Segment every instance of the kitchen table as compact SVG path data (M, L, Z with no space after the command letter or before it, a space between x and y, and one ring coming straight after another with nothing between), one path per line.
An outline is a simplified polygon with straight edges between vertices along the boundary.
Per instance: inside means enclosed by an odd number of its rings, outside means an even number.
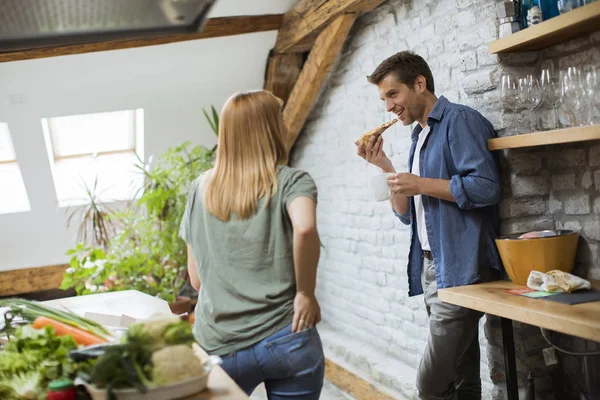
M564 304L542 299L533 298L507 293L508 289L522 289L526 286L517 285L508 281L497 281L492 282L438 290L439 299L444 302L476 310L500 317L505 361L506 380L509 400L518 400L518 390L512 321L517 321L528 324L593 341L600 342L600 301L571 305ZM592 281L592 287L600 290L600 281Z

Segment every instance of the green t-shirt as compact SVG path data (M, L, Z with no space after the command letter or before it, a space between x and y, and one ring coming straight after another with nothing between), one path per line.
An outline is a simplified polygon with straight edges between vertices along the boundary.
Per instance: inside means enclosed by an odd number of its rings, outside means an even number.
M317 201L317 191L315 183L307 172L284 166L279 169L277 190L265 209L263 200L258 201L258 213L246 220L240 220L233 217L227 222L220 221L204 207L204 182L207 172L193 182L181 226L180 235L191 247L198 269L201 285L195 313L194 335L202 347L210 354L223 355L251 346L283 328L293 320L293 302L296 291L292 239L292 226L287 210L291 201L300 196L307 196Z

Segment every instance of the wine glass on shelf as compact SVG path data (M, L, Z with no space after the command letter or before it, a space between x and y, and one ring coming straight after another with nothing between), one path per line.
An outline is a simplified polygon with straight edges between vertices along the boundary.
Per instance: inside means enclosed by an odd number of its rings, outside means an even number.
M581 126L589 124L591 119L590 117L591 105L586 88L585 78L580 68L572 66L567 69L566 79L567 85L568 97L572 103L573 110L575 114L575 124Z
M519 99L522 105L528 109L530 113L531 131L535 131L537 129L537 125L534 120L535 110L540 104L541 100L541 94L540 85L537 77L532 74L527 74L527 75L519 79L518 89Z
M550 129L558 129L560 126L558 112L558 107L560 100L560 91L553 62L549 60L542 63L540 71L540 77L539 82L540 86L542 103L551 109L551 121L542 125L542 129L546 128L546 126Z
M577 125L575 115L575 108L573 104L574 103L570 89L571 85L567 69L561 69L559 72L560 96L560 115L565 118L560 120L563 121L563 126L572 127Z
M598 72L596 66L589 66L585 72L585 88L587 95L588 100L590 107L589 118L590 116L590 124L600 124L600 76L598 76Z
M512 123L513 127L511 131L512 134L517 134L518 132L516 125L516 112L518 108L519 104L519 96L517 79L514 74L510 71L505 71L501 77L501 102L506 109L512 111Z

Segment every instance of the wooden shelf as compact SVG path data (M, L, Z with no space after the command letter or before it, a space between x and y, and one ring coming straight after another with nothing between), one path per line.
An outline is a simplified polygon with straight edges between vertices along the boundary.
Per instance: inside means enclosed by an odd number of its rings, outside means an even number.
M489 52L492 54L531 51L544 49L563 42L582 36L586 34L600 29L600 0L593 3L583 6L536 25L527 28L504 38L499 39L489 44Z
M503 137L488 140L488 147L490 151L506 149L530 147L538 146L596 140L600 140L600 125L585 126L526 134Z

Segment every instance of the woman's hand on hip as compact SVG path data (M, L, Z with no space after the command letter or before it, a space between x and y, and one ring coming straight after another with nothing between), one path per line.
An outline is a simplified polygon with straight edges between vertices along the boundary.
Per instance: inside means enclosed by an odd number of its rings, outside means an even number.
M292 325L292 332L296 332L311 328L321 320L321 315L319 303L314 295L309 295L305 293L297 292L294 301L294 315Z

